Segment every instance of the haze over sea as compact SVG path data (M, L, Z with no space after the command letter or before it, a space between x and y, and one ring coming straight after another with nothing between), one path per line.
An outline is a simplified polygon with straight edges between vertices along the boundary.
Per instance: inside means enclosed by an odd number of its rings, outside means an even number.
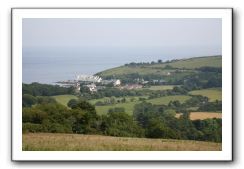
M213 49L203 47L202 50L197 49L197 51L194 46L189 47L184 47L175 49L167 47L168 48L158 47L142 47L138 48L134 47L89 47L79 47L67 48L63 47L41 48L23 48L23 64L23 83L28 83L37 82L41 83L54 84L54 82L65 80L74 80L77 74L85 74L92 75L98 72L111 68L124 65L124 64L132 62L147 62L156 61L160 59L164 61L169 60L183 58L212 55L216 55L220 54L220 51L216 51L216 53L212 53Z

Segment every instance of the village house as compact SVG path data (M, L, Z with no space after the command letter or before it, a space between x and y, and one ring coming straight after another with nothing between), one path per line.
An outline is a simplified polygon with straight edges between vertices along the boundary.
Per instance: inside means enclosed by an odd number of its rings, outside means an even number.
M102 78L98 76L88 75L77 75L76 78L77 81L84 82L91 82L96 83L97 81L99 84L102 80Z
M91 92L96 92L97 90L96 86L93 82L92 84L86 85L89 89Z
M80 90L80 83L76 82L78 83L75 83L75 87L74 85L76 91L79 92Z
M120 86L121 85L121 81L118 79L114 81L113 85L116 86Z

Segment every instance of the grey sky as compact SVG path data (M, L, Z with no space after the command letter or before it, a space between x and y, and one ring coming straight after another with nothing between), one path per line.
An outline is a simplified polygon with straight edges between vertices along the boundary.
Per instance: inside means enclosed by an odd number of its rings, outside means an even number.
M23 19L23 47L92 47L139 47L158 47L174 49L175 50L190 47L203 52L203 48L209 52L207 53L221 54L222 32L222 24L221 19L186 19L180 18L182 19Z

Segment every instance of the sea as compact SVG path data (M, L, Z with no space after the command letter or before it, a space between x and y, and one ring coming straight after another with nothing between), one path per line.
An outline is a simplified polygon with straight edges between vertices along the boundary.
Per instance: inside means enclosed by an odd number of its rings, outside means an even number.
M83 74L92 75L101 71L123 65L127 63L136 62L146 62L157 61L160 59L163 61L188 57L192 55L194 56L194 52L190 54L177 54L172 50L166 50L162 48L158 47L143 47L139 48L135 47L88 47L84 48L78 47L53 47L51 48L23 48L22 53L22 82L28 84L34 82L49 84L54 84L58 81L69 80L74 80L76 77L76 75Z

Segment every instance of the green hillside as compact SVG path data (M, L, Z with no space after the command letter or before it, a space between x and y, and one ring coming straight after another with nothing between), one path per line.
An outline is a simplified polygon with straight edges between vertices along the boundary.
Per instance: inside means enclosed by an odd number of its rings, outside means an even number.
M193 58L185 59L174 61L170 63L164 63L151 66L153 67L157 67L161 68L167 66L165 65L169 65L175 68L182 68L193 69L206 66L213 67L222 67L222 57L220 56L209 56L205 57L197 57Z
M138 73L140 75L146 75L150 74L166 76L170 73L174 73L176 68L177 69L185 69L184 71L180 71L182 75L192 73L194 72L196 68L204 67L208 66L209 67L218 67L216 68L222 67L222 56L208 56L204 57L198 57L186 59L174 60L166 62L150 64L134 64L136 65L126 64L126 65L110 69L98 73L96 74L102 77L112 76L130 74L134 73Z

